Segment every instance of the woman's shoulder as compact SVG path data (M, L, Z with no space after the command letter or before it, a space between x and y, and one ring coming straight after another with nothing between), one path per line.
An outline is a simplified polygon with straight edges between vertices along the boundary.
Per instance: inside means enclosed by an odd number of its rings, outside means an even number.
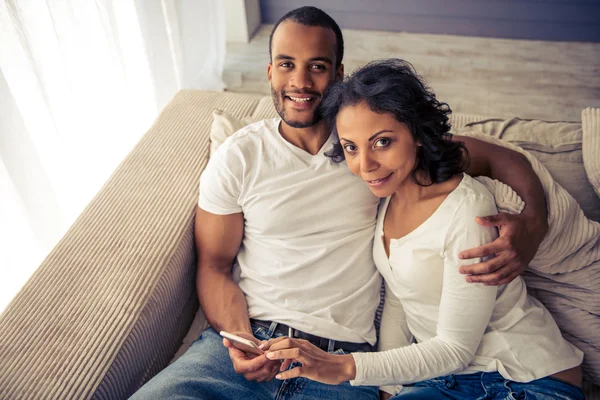
M493 194L488 190L486 186L468 174L464 173L461 181L456 190L461 197L470 199L495 202Z
M457 211L461 210L471 215L480 216L481 212L487 215L494 213L497 213L496 203L493 194L481 183L469 175L464 173L462 180L453 193L457 207Z

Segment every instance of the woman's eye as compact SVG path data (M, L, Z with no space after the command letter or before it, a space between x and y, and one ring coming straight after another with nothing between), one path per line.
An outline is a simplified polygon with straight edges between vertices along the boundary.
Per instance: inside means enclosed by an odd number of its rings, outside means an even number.
M346 152L351 153L356 151L356 146L349 144L347 144L343 146L343 147Z
M379 138L375 143L375 147L385 147L389 145L391 141L387 138Z

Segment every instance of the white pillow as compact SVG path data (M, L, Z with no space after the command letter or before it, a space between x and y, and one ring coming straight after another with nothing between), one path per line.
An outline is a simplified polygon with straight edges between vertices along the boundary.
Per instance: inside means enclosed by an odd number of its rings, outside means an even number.
M210 156L212 156L219 146L230 136L245 126L256 121L251 117L245 117L241 119L237 118L222 110L217 109L213 111L213 122L211 126L210 137Z

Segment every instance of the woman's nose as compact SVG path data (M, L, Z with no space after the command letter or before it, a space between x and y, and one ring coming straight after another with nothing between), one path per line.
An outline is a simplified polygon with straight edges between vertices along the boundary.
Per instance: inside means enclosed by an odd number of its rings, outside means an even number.
M360 168L361 172L366 173L371 172L377 169L379 166L378 162L374 159L370 153L371 152L363 152L360 158Z

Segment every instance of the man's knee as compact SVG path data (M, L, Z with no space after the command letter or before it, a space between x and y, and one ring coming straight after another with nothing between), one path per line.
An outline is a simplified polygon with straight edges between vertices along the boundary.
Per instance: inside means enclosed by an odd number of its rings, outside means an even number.
M137 400L163 398L194 398L203 399L203 393L209 393L219 389L223 385L219 382L235 373L228 355L228 350L223 346L219 337L211 329L203 332L200 336L180 358L153 377L131 398Z

